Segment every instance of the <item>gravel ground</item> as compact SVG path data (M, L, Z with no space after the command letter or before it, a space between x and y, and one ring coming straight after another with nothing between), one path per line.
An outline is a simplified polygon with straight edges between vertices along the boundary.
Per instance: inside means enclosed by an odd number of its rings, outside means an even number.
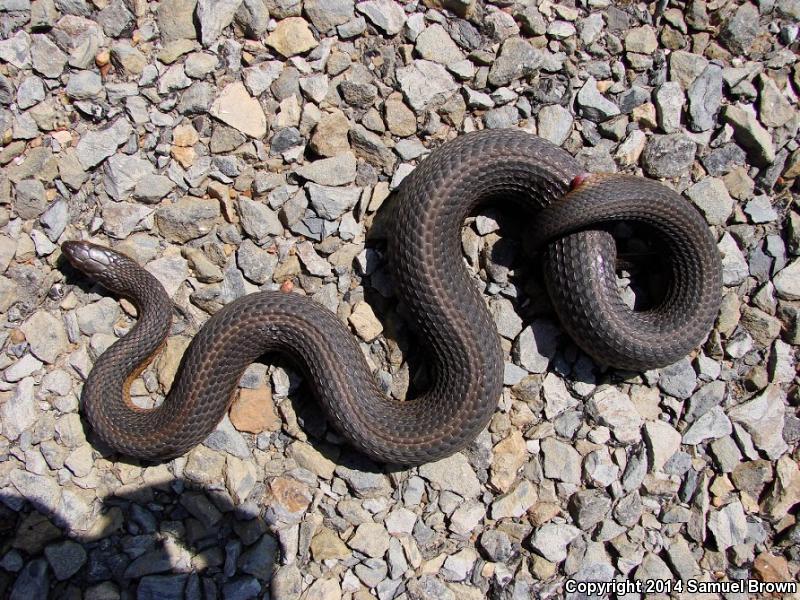
M795 356L800 339L800 215L792 190L800 173L798 0L611 2L607 0L407 0L160 0L0 0L0 346L0 595L12 598L165 599L521 599L566 595L566 579L790 580L799 577L800 529L793 511L800 500L798 399ZM57 245L67 239L91 239L127 251L164 283L175 304L175 323L166 350L132 387L135 403L150 407L169 386L185 344L209 316L234 298L259 289L289 289L315 297L351 326L385 390L400 397L424 386L424 364L394 296L381 233L392 191L428 151L464 131L507 127L526 129L561 145L593 171L643 173L677 189L704 212L724 258L724 303L714 330L698 352L665 369L638 374L603 369L576 349L560 328L540 286L519 216L489 210L468 221L462 236L466 259L495 316L507 358L504 394L491 424L464 453L408 471L366 463L326 427L300 378L284 363L252 365L228 416L204 444L170 463L151 465L123 460L93 440L78 413L81 386L97 355L131 327L133 310L64 266Z

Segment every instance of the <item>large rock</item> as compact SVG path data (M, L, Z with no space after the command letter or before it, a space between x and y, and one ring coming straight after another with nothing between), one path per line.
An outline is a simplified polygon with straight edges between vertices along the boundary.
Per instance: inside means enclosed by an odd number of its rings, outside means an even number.
M650 137L645 147L642 157L643 170L650 176L668 178L676 177L687 173L694 161L696 146L695 142L683 135L678 133L666 135L654 135Z
M298 17L291 17L280 21L274 31L270 33L266 40L267 45L273 48L284 57L290 57L304 53L316 47L318 43L314 37L305 19Z
M728 411L729 418L734 422L742 424L751 436L756 447L765 453L769 459L775 460L787 451L788 447L783 438L783 433L785 413L785 393L779 386L771 385L755 399L738 405Z
M209 46L217 41L220 37L223 30L233 22L234 16L242 3L242 0L198 0L197 4L196 13L200 25L201 35L201 40L204 46Z
M168 42L183 39L196 39L197 35L194 23L194 16L197 0L161 0L158 5L157 12L157 22L162 42Z
M421 476L431 482L436 488L454 492L466 498L474 498L481 492L481 485L472 466L462 453L458 453L446 458L432 463L428 463L419 467L419 472Z
M405 98L415 111L419 112L444 104L459 87L442 65L429 61L418 59L408 66L399 68L397 72L397 79Z
M257 139L263 138L267 130L267 121L266 116L259 102L248 94L247 90L242 82L235 82L226 86L211 106L210 114L214 117L247 135Z
M220 214L219 201L186 197L172 204L159 208L156 213L156 223L161 234L169 241L183 243L204 235L210 231Z
M401 5L393 0L369 0L357 4L356 9L361 13L374 25L386 34L391 36L400 32L406 20L406 15Z

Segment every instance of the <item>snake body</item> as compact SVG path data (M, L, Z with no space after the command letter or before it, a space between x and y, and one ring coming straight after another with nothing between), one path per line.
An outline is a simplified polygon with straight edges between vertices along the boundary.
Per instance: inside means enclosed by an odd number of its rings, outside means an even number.
M98 358L83 388L83 413L101 440L122 454L147 459L168 459L182 454L205 439L225 415L244 369L266 351L287 354L305 375L329 420L351 445L378 461L413 465L443 458L465 447L486 425L496 407L503 385L504 358L494 320L462 261L460 232L466 217L485 202L520 203L533 211L531 234L542 246L546 285L565 329L582 349L603 364L637 370L667 365L686 355L706 337L720 305L721 265L715 242L701 214L675 192L656 182L629 176L588 176L568 153L539 138L520 131L498 130L465 134L434 151L402 182L389 234L389 252L397 290L412 319L420 344L430 357L432 384L425 394L402 402L386 396L379 388L353 335L332 312L303 295L263 291L235 300L209 319L190 343L172 387L161 406L147 410L132 405L127 391L131 381L157 352L170 330L172 303L156 279L127 256L87 242L66 242L62 249L72 264L113 292L133 300L140 314L134 328ZM615 242L601 224L628 219L652 226L668 249L671 280L662 302L646 311L633 311L621 300L615 279Z

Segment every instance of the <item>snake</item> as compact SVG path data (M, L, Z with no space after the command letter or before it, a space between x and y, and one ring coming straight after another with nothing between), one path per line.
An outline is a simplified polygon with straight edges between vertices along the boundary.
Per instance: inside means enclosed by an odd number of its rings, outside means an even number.
M81 392L81 410L98 437L114 451L136 458L159 461L178 457L206 439L227 413L246 367L268 352L286 357L306 380L331 426L356 450L379 462L412 465L441 460L467 447L487 425L497 407L504 386L505 358L497 328L477 279L470 273L462 253L461 235L466 219L488 203L523 206L531 221L524 233L539 250L542 277L559 321L577 346L602 365L635 372L670 365L685 357L707 338L721 304L722 264L713 233L700 212L681 195L660 182L625 174L590 174L566 151L521 129L476 131L461 135L434 149L402 182L392 202L387 240L390 267L397 293L429 365L430 385L412 398L396 399L384 393L373 375L357 338L339 317L306 295L277 290L256 292L235 299L206 320L189 345L170 389L159 406L143 410L130 400L130 385L159 351L170 331L173 303L157 279L125 254L87 241L64 241L62 251L74 269L137 306L137 320L130 330L97 358ZM668 278L662 297L643 310L632 309L623 299L617 279L617 249L613 227L622 221L640 225L663 243L662 258Z

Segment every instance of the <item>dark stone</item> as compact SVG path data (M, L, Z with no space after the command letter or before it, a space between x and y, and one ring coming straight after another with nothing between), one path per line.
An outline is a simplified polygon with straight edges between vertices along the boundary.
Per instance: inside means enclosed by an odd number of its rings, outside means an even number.
M288 127L277 132L273 137L270 146L270 156L278 155L293 147L300 145L304 141L298 129L294 127Z
M705 157L700 160L706 170L711 176L718 177L726 174L738 166L744 165L746 160L746 152L733 142L729 142L715 149Z

